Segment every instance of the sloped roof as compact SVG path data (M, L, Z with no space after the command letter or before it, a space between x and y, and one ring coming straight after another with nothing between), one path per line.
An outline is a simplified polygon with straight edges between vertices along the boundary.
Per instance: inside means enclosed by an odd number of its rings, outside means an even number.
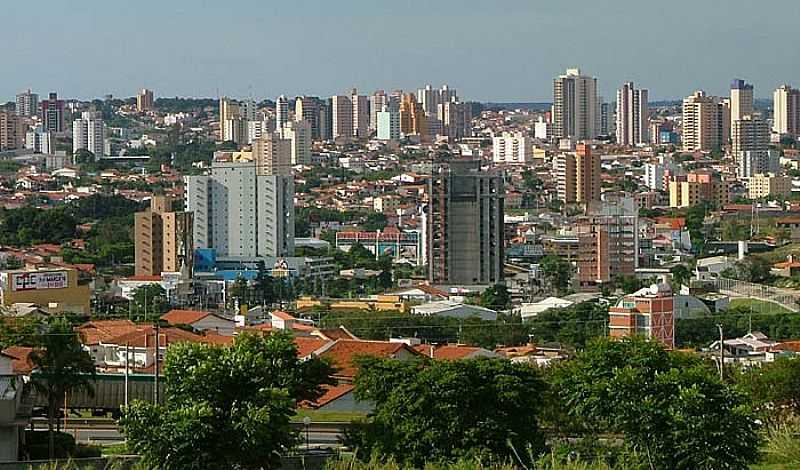
M101 342L105 342L110 339L139 329L136 324L129 320L92 320L76 328L84 345L93 345Z
M297 347L298 351L298 357L303 358L308 356L331 342L331 341L316 337L304 336L293 337L293 340Z
M166 321L172 325L190 325L207 317L213 315L211 312L194 310L187 310L173 309L160 317L161 319Z
M12 368L14 373L24 375L30 374L35 367L30 356L34 349L30 347L16 346L12 346L3 350L2 353L12 358Z
M155 342L155 327L150 325L142 325L139 329L120 335L120 336L103 341L105 344L128 345L132 347L138 347L153 346ZM159 341L161 346L182 342L191 342L200 343L205 342L204 337L178 328L171 327L167 328L160 328L159 333L160 340Z
M340 384L335 386L327 385L323 385L324 394L314 402L308 404L313 408L318 408L326 405L353 391L355 387L351 384Z
M413 347L417 352L427 357L431 357L431 347L433 347L433 359L444 360L456 360L465 359L471 357L477 353L484 353L487 355L496 355L492 352L482 348L463 345L449 345L434 346L427 344L421 344Z
M330 359L337 370L336 376L352 378L357 373L357 368L353 360L361 356L372 356L382 358L396 358L399 353L404 350L416 355L420 355L417 351L403 343L395 343L383 341L367 341L345 340L337 340L319 354L321 357Z

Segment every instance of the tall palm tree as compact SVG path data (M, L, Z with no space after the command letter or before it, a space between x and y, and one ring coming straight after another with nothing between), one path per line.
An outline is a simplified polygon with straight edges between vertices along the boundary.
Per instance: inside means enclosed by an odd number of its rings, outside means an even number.
M53 432L56 418L56 414L67 392L85 389L93 394L93 386L95 369L94 362L90 354L83 349L78 335L66 319L58 318L49 323L46 333L42 336L41 347L36 349L31 355L31 360L38 371L33 378L32 383L35 390L47 399L48 409L49 455L50 459L54 459L54 436Z

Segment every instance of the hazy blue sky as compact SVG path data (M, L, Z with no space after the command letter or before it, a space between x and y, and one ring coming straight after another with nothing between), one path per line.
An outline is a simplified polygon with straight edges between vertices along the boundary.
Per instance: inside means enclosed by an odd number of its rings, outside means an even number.
M356 87L367 93L376 89L415 88L429 82L437 86L446 81L466 99L505 101L550 101L553 76L575 65L598 77L601 94L611 97L622 81L631 80L650 90L651 99L682 97L699 88L718 94L726 93L731 78L742 77L755 84L757 97L767 97L778 84L786 82L800 86L800 48L796 47L800 4L797 0L479 0L213 0L69 0L2 1L0 37L3 58L0 70L0 101L11 100L15 93L30 86L41 94L54 90L67 97L130 96L143 86L154 89L158 96L217 96L217 92L236 97L308 94L329 95Z

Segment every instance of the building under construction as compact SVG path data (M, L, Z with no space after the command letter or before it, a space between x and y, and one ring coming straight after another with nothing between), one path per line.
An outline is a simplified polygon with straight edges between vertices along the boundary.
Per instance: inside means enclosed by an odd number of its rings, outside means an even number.
M503 280L504 248L503 218L504 214L504 179L502 171L481 169L481 160L453 160L435 167L428 188L428 201L425 224L426 259L428 264L428 279L432 284L445 285L491 285Z

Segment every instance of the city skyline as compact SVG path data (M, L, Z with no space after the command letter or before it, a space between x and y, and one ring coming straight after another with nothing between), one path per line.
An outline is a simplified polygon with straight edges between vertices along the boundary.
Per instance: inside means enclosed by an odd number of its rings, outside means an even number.
M67 98L90 99L109 94L130 97L143 87L155 90L156 96L231 97L273 98L281 94L333 96L355 87L367 92L377 89L415 89L425 84L450 83L471 100L503 102L550 102L552 77L569 68L580 67L584 73L598 78L598 94L611 100L621 84L630 80L649 90L653 101L679 99L700 88L713 95L726 95L731 79L740 77L755 85L755 98L768 98L781 83L800 84L797 52L774 45L791 43L792 20L800 11L800 5L781 1L772 7L735 0L724 8L678 0L666 7L624 0L605 6L586 1L572 2L569 6L511 1L501 10L494 4L468 4L447 0L431 5L416 1L399 4L355 0L333 4L317 1L282 5L279 10L259 2L243 1L238 9L225 5L178 1L163 4L147 1L113 6L91 0L81 10L46 0L41 6L48 14L37 17L21 4L6 6L7 20L3 35L8 65L0 91L3 102L29 87L43 95L52 90ZM502 49L505 63L496 60ZM303 29L319 34L296 34Z

